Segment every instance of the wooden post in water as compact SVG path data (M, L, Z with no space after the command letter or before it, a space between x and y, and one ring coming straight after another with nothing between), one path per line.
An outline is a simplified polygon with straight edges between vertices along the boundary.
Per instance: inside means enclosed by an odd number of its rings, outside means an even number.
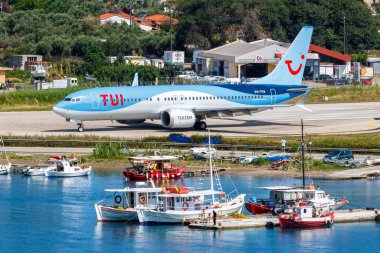
M305 164L304 147L305 147L304 140L304 130L303 119L301 119L301 147L302 163L302 176L303 184L303 188L305 188Z

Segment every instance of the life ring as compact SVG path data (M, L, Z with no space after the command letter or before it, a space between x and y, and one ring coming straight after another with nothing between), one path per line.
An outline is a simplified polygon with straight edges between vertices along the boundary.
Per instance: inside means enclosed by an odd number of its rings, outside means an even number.
M225 200L226 198L226 194L224 193L220 193L219 196L220 201L221 200Z
M118 195L116 195L114 199L114 200L116 204L120 204L122 200L122 197Z
M184 211L188 210L189 206L189 204L187 202L183 202L182 206Z
M146 204L146 197L143 195L142 194L139 198L139 203L142 204Z

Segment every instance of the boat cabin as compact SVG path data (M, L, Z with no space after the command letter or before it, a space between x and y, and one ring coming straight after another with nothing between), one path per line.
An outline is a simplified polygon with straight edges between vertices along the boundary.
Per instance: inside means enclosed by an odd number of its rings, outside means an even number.
M212 195L220 201L225 201L225 195L223 192L208 190L204 190L202 191L193 191L186 193L182 194L170 193L165 193L157 195L157 202L158 204L157 209L161 211L172 210L179 211L196 210L200 210L204 209L211 208L216 205L219 205L219 202L212 203Z
M308 189L299 188L285 187L263 187L270 190L270 195L269 199L276 204L292 204L293 202L297 202L301 200L307 202L311 201L312 202L324 203L329 201L328 195L325 191L317 190L313 187L309 187Z
M130 157L129 159L132 165L132 168L138 171L142 171L159 170L159 171L166 170L176 167L176 165L172 162L178 158L174 156L144 156L142 157Z
M112 199L110 205L114 207L132 208L141 207L141 206L153 208L157 206L157 199L156 195L162 192L160 188L130 188L128 187L123 189L105 189L105 192L113 192Z
M59 161L55 161L56 167L56 171L59 172L75 172L81 170L81 168L77 166L72 166L69 161L65 160L57 160Z

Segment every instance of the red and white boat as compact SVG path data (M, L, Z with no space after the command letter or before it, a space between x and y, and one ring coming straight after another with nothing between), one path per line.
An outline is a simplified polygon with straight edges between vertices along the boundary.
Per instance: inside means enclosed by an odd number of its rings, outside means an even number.
M292 213L284 214L279 214L279 223L282 228L312 228L325 227L329 227L333 224L334 218L334 213L329 211L327 212L322 212L322 209L318 210L314 207L310 206L306 206L301 205L292 208Z
M253 214L257 214L270 212L274 207L285 209L289 206L294 205L297 201L302 200L310 205L314 206L319 209L321 208L325 211L332 210L336 210L349 203L349 202L345 197L340 200L335 198L331 198L329 194L322 190L316 189L311 185L305 189L297 187L280 186L264 187L260 187L260 189L266 190L270 191L268 199L256 199L255 197L251 197L249 202L245 204L246 209Z
M178 158L174 156L145 156L141 157L130 157L129 159L132 165L132 167L127 168L123 171L123 175L130 180L146 180L150 179L173 178L178 178L183 176L185 172L186 168L185 166L176 166L178 165L172 162Z

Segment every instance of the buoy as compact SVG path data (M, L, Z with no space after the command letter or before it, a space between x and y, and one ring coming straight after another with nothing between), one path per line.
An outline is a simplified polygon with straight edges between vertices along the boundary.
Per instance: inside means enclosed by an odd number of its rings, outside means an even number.
M265 226L265 227L269 229L273 229L275 225L274 224L273 222L267 222Z
M378 223L380 223L380 215L377 215L375 218L375 222Z

